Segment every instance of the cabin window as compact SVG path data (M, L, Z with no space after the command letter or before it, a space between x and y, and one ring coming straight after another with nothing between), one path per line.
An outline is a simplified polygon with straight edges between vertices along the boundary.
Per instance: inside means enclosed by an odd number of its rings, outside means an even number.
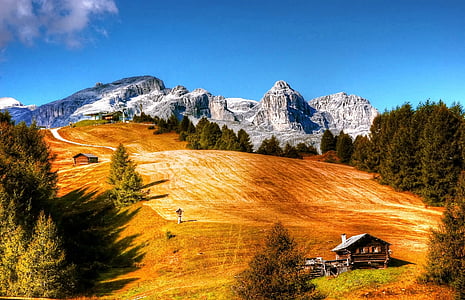
M379 253L380 251L380 247L378 246L374 247L373 248L373 253Z

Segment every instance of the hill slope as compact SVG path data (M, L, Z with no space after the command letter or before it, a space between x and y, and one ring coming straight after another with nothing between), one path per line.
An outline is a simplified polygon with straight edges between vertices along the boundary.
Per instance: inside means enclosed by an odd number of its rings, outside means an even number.
M395 258L419 264L424 261L429 227L437 225L442 211L425 207L419 198L410 194L396 192L375 182L370 174L358 171L350 167L307 160L298 160L234 152L185 150L185 144L177 142L175 134L153 135L144 125L132 124L61 129L60 133L66 138L91 144L114 146L121 142L127 146L138 166L137 170L143 175L145 184L153 183L149 192L150 200L141 205L139 214L126 229L125 234L139 234L138 241L147 244L143 267L121 278L131 278L135 281L127 285L128 293L147 292L162 299L181 295L181 299L192 299L198 290L202 296L216 290L211 300L229 292L228 286L237 272L244 268L263 238L265 229L278 220L288 227L309 256L334 257L330 250L339 243L341 233L352 235L367 232L391 243ZM104 190L111 151L99 148L87 148L60 142L47 135L52 149L57 155L56 166L59 170L60 194L84 186ZM104 163L74 168L70 157L79 152L98 153ZM193 221L177 225L175 211L179 206L185 211L184 220ZM177 236L170 240L164 236L168 230Z

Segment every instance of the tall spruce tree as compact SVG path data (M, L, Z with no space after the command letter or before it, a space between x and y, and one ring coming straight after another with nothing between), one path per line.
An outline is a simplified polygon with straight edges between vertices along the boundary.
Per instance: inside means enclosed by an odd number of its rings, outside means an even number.
M215 149L215 146L218 140L221 138L222 132L218 124L214 122L209 122L209 123L205 125L200 133L200 149Z
M242 152L246 152L250 153L253 152L253 146L250 140L250 136L249 135L244 129L240 129L237 134L239 143L240 151Z
M354 150L352 138L347 134L346 134L342 131L341 131L338 137L336 147L336 151L338 156L341 160L341 163L349 163L350 161Z
M336 139L330 130L325 130L321 139L320 148L322 154L332 150L336 150Z
M74 287L74 277L73 266L68 265L66 259L64 251L54 223L50 216L46 217L42 210L40 214L35 226L31 241L28 244L26 249L19 258L17 264L17 276L18 294L23 296L55 298L62 297L70 293Z
M368 158L372 150L371 140L366 136L360 136L360 135L356 137L353 145L354 149L351 159L351 164L357 168L364 171L369 171L373 170L373 166L370 165Z
M128 158L129 156L124 146L120 144L112 156L108 181L113 187L108 193L110 199L116 207L123 207L137 202L143 199L142 185L143 186L142 178L135 170L136 166L134 162Z
M21 219L17 220L26 231L31 231L34 223L40 211L50 205L50 200L54 198L56 193L56 183L57 177L56 173L51 171L51 161L53 157L50 153L49 148L43 139L43 134L34 123L29 127L24 123L15 125L8 116L0 112L0 119L3 120L0 124L0 174L4 174L8 176L0 176L0 183L8 195L13 196L17 199L15 207Z
M258 149L257 152L259 154L267 155L280 156L284 153L283 152L282 148L278 145L280 144L277 138L276 138L273 134L272 137L268 139L264 139Z
M18 220L16 206L16 199L7 194L0 184L0 295L7 296L19 295L19 290L20 286L18 285L17 264L19 257L24 253L28 240L28 235L21 225L18 225Z
M221 136L217 141L214 147L215 149L222 150L240 151L240 146L239 141L237 136L233 130L228 128L225 124L224 124L221 130Z
M442 223L437 230L433 230L430 240L427 264L427 271L426 278L438 284L448 284L455 288L458 299L464 299L465 291L464 273L465 267L465 173L461 172L457 186L457 193L455 198L451 198L447 203L442 220Z
M297 150L296 147L293 146L288 143L287 142L284 148L282 156L285 157L291 158L302 159L302 157Z
M422 187L419 193L431 204L442 204L447 197L453 195L458 176L462 168L462 155L460 147L460 128L463 122L463 117L448 109L444 103L441 102L434 106L430 118L423 127L420 142L419 161L421 168L421 179Z
M301 299L312 299L316 298L315 287L310 281L310 273L303 269L305 259L301 252L297 249L297 244L280 222L276 223L272 228L267 237L264 248L252 258L247 269L238 275L234 290L241 299L270 299L290 300Z

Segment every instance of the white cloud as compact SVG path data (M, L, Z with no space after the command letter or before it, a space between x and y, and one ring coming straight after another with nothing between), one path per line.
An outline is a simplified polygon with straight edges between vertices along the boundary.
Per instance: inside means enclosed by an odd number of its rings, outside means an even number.
M118 14L118 9L114 0L0 0L0 48L5 47L8 42L17 39L23 43L31 46L35 40L42 38L45 40L61 41L72 47L80 44L80 39L78 34L87 28L91 22L93 17L105 14Z

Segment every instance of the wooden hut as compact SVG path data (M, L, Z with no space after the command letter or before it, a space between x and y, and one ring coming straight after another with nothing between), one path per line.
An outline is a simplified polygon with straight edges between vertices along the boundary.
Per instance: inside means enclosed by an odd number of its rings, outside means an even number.
M74 165L84 165L92 163L98 163L98 157L92 154L80 153L74 156L73 155Z
M390 258L390 254L389 243L371 235L366 233L346 238L346 234L342 234L341 238L342 240L340 244L331 251L336 252L336 260L340 260L345 259L351 269L370 268L386 268Z

